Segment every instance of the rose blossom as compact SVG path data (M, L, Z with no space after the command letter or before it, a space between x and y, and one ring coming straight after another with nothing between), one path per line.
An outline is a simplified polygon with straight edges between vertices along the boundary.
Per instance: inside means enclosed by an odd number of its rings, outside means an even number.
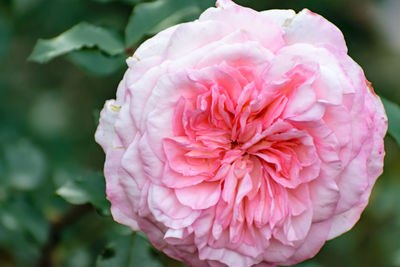
M362 70L347 54L347 48L341 32L324 18L305 9L297 14L291 10L271 10L259 12L239 6L228 0L217 1L217 7L206 10L198 20L168 28L142 44L127 62L129 67L118 88L116 100L106 101L95 137L106 153L105 174L112 215L116 221L147 233L153 245L170 256L194 266L270 266L294 264L315 255L327 239L333 238L350 229L356 223L367 203L373 184L382 171L384 153L383 140L387 127L387 119L380 100L366 80Z

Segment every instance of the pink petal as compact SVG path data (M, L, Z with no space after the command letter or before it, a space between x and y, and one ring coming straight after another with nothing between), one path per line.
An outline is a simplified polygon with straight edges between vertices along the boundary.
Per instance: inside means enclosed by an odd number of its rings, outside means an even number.
M208 177L203 176L199 175L195 176L185 176L170 169L169 165L167 164L164 171L163 175L161 179L165 186L172 188L181 188L190 186L198 184L202 182L208 178Z
M285 28L285 39L288 44L301 43L309 43L315 45L325 45L336 49L345 55L347 52L347 48L344 39L343 35L339 29L334 25L321 16L310 11L306 9L304 9L293 18Z
M257 12L251 9L242 7L237 5L231 1L220 1L218 5L220 5L220 8L211 8L205 11L200 17L200 21L220 21L227 25L233 29L241 29L244 31L249 33L249 37L253 38L272 51L276 51L284 45L284 42L282 36L283 33L279 25L272 20L265 16L259 16ZM268 28L264 26L268 24Z
M204 182L199 184L179 189L175 189L175 193L179 201L184 205L190 207L195 210L206 209L216 204L220 197L221 187L219 182Z
M175 195L174 190L154 185L151 185L149 189L148 200L149 209L153 213L155 219L163 223L167 226L174 229L179 229L191 225L196 219L200 215L200 211L195 211L190 208L186 206L181 204L178 200Z

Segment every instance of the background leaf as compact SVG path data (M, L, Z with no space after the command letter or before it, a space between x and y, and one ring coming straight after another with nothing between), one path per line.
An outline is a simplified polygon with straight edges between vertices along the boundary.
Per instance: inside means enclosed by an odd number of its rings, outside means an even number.
M34 145L28 139L23 139L13 140L0 138L2 142L0 149L0 153L3 157L2 169L0 167L0 184L19 190L30 190L35 188L42 182L45 177L46 167L46 162L45 155Z
M116 1L117 0L91 0L94 1L102 3L108 3Z
M79 50L70 53L67 57L70 61L82 68L84 70L92 74L100 76L106 76L111 74L119 70L124 66L126 66L125 61L128 55L123 54L112 56L106 55L100 51L96 50Z
M122 266L131 267L137 267L141 266L152 267L160 267L164 266L152 255L151 246L148 240L142 236L137 233L133 235L123 236L117 239L110 243L99 257L98 256L96 267Z
M49 224L41 211L36 206L32 205L32 201L24 196L18 195L10 199L6 202L0 202L0 246L6 246L19 261L24 263L25 266L30 266L27 264L32 264L32 261L38 261L40 254L40 248L44 243L48 235L49 229Z
M9 24L0 14L0 61L9 50L9 49L11 41L11 35L12 33L11 28Z
M208 1L202 2L194 0L158 0L148 3L143 3L136 5L133 11L125 30L126 46L129 47L141 40L146 34L154 34L166 28L181 22L196 19L201 12L205 5Z
M96 173L85 176L78 177L74 180L67 181L64 185L57 189L57 194L63 198L70 203L76 205L81 204L90 203L104 215L110 215L110 202L106 199L105 188L105 180L103 174Z
M130 4L138 4L136 3L147 1L145 0L91 0L94 1L104 3L116 2L119 1L124 2Z
M58 56L77 50L84 48L92 48L97 47L102 51L112 56L124 52L124 48L122 40L114 33L108 30L85 22L81 22L75 26L58 36L52 39L45 40L41 39L38 40L31 55L29 56L29 60L41 63L44 63Z
M104 178L99 174L86 189L81 183L87 175L87 169L101 171L104 165L104 152L95 142L93 137L98 121L93 119L93 113L96 109L97 117L106 99L115 98L115 90L123 75L125 40L119 33L123 33L129 20L136 16L131 10L136 6L158 2L154 0L9 0L0 2L0 244L0 267L19 267L48 266L78 267L95 266L106 246L113 244L116 249L119 240L133 233L130 229L114 222L111 216L100 216L90 204L75 205L56 194L56 190L71 183L76 195L104 184ZM338 0L332 1L310 0L233 0L237 3L259 10L274 9L294 9L297 13L305 7L324 16L338 26L345 36L350 56L356 60L379 93L395 103L400 103L400 83L398 77L400 66L400 28L398 24L399 0L365 0ZM394 138L388 136L398 124L396 116L389 114L390 107L385 102L389 117L389 132L385 142L385 172L376 182L368 207L354 228L340 237L327 242L319 253L312 259L298 266L316 267L361 266L369 267L400 266L400 158L400 150ZM106 31L119 44L114 56L98 46L108 38L100 38L98 42L86 41L74 45L72 50L62 50L65 60L56 60L50 64L27 64L26 59L32 50L39 37L54 37L81 21L86 21ZM137 41L128 47L127 52L131 53L139 46L141 41L175 21L196 19L198 15L181 14L179 3L188 10L202 10L215 5L215 0L167 1L172 18L144 15L142 24L151 28L132 28L140 33ZM152 249L145 249L144 255L166 267L177 267L183 265ZM138 255L134 250L143 251L150 243L136 248L132 241L128 243L131 261L141 267L142 255ZM80 202L97 202L85 196ZM122 69L118 68L118 57L121 57ZM96 204L96 208L101 211L101 204ZM47 52L42 51L41 60ZM115 252L124 251L124 246Z
M388 118L388 131L391 136L395 139L398 145L400 145L400 109L399 105L388 100L384 98L381 98L385 108Z

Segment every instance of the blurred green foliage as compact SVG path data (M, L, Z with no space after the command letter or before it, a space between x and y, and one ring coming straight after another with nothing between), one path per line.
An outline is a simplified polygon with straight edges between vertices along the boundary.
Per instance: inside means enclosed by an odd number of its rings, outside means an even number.
M158 31L171 25L196 18L202 10L214 4L213 0L5 0L0 2L0 232L0 266L146 266L184 266L152 248L144 236L112 221L109 215L109 204L105 198L104 178L101 173L105 156L93 137L97 125L98 113L106 99L114 98L116 88L125 68L125 59L144 40ZM349 47L349 53L363 68L378 94L384 96L389 118L391 135L399 142L399 106L390 102L400 103L400 49L393 38L400 33L391 32L383 21L387 21L391 5L398 7L395 0L243 0L236 2L259 10L275 8L309 9L322 15L334 23L343 31ZM302 267L373 266L400 266L400 152L392 137L386 137L385 173L377 180L369 205L356 226L348 233L328 242L315 258L298 265ZM30 61L51 63L41 65L26 61L30 54ZM395 15L392 20L399 20Z

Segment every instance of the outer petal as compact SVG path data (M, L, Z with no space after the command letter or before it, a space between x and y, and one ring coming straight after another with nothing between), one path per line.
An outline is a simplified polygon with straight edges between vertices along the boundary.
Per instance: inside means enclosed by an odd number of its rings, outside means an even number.
M233 29L241 29L244 31L248 32L249 38L250 39L257 41L272 51L276 51L285 45L283 38L283 33L281 27L274 20L270 19L266 16L261 16L254 10L237 5L231 1L217 1L218 8L208 8L200 17L201 21L209 20L218 21L223 21L228 26ZM268 24L268 28L264 26Z
M358 203L353 206L349 209L335 216L333 222L329 235L329 239L333 238L351 229L358 220L361 214L368 202L372 187L383 170L383 159L385 154L384 149L383 136L384 138L387 128L387 118L382 104L379 98L372 92L368 90L367 96L370 97L371 101L367 101L367 103L371 109L376 109L374 116L374 129L372 130L373 134L370 139L369 142L372 147L372 149L366 162L366 173L368 181L366 186L359 199ZM366 149L369 145L365 145L362 149Z
M122 155L123 157L124 150L120 149L113 149L107 153L106 162L104 169L104 173L106 178L106 184L107 196L111 203L111 211L114 219L119 222L128 225L134 230L138 230L137 219L138 202L134 200L140 199L141 192L137 184L124 169L120 168L120 162Z
M292 20L287 23L288 25L284 28L285 32L285 40L288 44L303 43L307 43L315 45L327 46L328 47L334 49L343 54L347 54L347 48L344 39L343 35L339 29L334 25L321 16L314 13L306 9L297 14Z
M99 123L98 127L96 131L95 138L96 142L102 146L104 152L107 152L112 146L113 139L115 134L114 125L117 118L120 107L115 105L115 100L108 100L105 104L103 110L101 111Z
M279 25L284 26L289 23L290 23L293 18L296 14L295 11L291 10L274 9L272 10L268 10L260 12L260 14L274 21Z
M331 220L327 220L319 223L314 223L309 232L306 238L301 245L291 257L287 260L280 264L289 265L294 264L305 260L311 258L316 255L326 241L332 222Z

